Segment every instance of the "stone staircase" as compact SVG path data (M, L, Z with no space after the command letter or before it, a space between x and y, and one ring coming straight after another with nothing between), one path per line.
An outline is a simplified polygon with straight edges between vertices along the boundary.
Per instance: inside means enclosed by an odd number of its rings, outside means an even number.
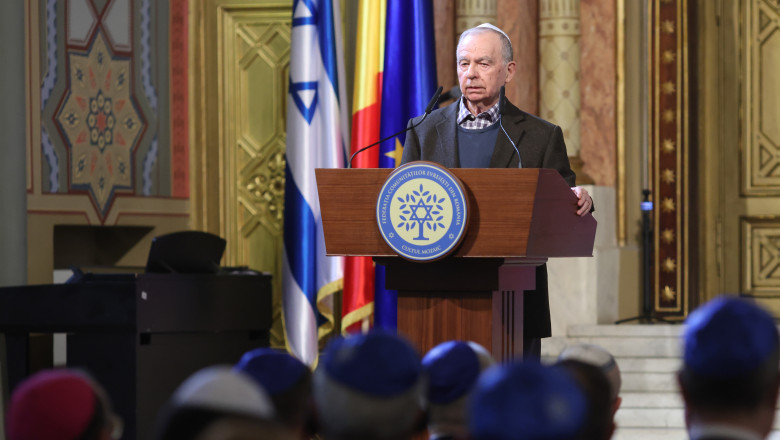
M679 367L681 347L679 337L682 326L663 324L645 325L641 324L625 325L578 325L568 327L567 336L544 339L542 343L542 356L544 361L552 363L566 345L580 343L592 343L602 346L614 355L622 373L622 405L616 415L617 429L613 438L619 440L682 440L688 438L685 428L683 404L678 392L675 374ZM780 413L775 421L775 430L769 438L773 440L780 440Z

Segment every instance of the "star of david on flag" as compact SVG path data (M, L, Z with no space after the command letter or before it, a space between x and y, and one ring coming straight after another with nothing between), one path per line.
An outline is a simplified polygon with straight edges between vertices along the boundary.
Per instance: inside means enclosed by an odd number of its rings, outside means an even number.
M347 119L340 23L339 0L295 0L293 7L287 123L286 169L282 295L284 328L287 346L291 353L310 366L317 363L318 339L331 331L333 324L332 295L342 289L343 257L326 257L324 238L314 172L315 168L340 168L344 166L347 147Z

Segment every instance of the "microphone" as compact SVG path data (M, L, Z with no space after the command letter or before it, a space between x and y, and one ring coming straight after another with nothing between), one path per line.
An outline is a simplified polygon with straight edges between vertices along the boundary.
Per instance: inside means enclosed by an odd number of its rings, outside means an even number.
M440 98L442 101L446 101L451 99L454 100L460 99L462 95L459 84L452 87L452 88L445 92L443 92Z
M393 138L420 125L432 111L434 106L438 103L440 97L443 90L443 86L439 86L435 93L427 105L425 109L423 117L417 123L398 132L362 148L351 155L349 161L348 168L352 168L352 162L355 156L360 153L383 142Z
M503 132L515 150L518 156L518 168L522 168L522 165L519 151L515 143L512 139L508 134L505 129L502 122L502 117L504 113L505 101L505 86L502 85L499 91L499 101L498 105L499 121L500 127Z

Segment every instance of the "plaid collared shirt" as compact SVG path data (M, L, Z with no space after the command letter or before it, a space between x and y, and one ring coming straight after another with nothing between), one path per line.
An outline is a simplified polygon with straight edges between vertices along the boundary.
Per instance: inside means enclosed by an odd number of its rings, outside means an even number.
M475 130L487 128L498 121L498 101L490 108L476 116L470 113L462 97L459 106L459 110L457 120L458 125L468 130Z

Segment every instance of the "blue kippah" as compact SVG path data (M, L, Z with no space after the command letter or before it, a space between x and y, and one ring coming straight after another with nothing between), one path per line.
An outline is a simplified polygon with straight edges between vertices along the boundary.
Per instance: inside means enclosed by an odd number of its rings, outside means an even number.
M437 404L447 404L461 397L471 390L480 374L480 366L478 357L468 343L457 341L449 341L438 345L429 351L422 360L423 369L428 373L429 386L428 397L430 402Z
M246 373L256 381L272 396L286 391L299 382L306 372L309 371L308 367L299 360L287 353L267 348L259 348L245 353L234 368Z
M417 383L421 373L421 365L419 355L409 343L397 335L379 331L373 331L369 333L355 335L342 339L338 339L331 343L325 353L322 367L330 377L343 385L370 395L386 397L394 396L408 390Z
M573 378L561 368L545 366L534 361L493 367L485 371L480 378L472 395L469 424L471 433L475 439L506 440L534 440L568 438L574 435L583 427L586 420L587 404L585 396Z
M684 359L685 367L694 373L713 378L724 379L749 373L759 367L778 346L778 332L772 316L753 302L735 297L720 296L705 304L688 316L684 333Z

